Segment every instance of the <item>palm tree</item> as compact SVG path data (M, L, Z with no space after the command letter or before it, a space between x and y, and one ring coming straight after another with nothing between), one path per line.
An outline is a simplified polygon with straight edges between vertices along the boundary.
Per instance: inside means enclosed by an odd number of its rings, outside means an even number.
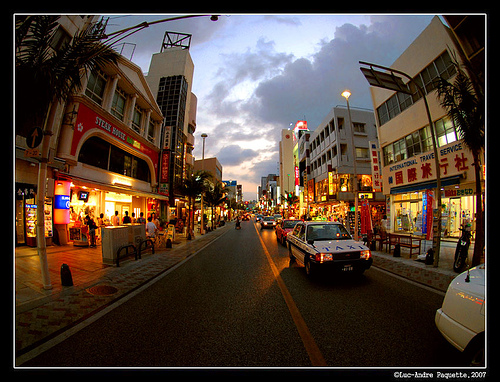
M53 123L46 123L54 117L59 104L63 103L76 91L82 87L82 78L90 70L98 66L116 62L118 55L110 46L102 43L103 29L93 25L75 35L72 40L59 46L53 46L57 28L59 16L39 16L16 16L15 45L15 100L16 134L27 137L27 132L36 126L41 128L43 132L37 190L37 206L43 206L45 201L48 154ZM38 253L41 263L42 277L45 289L52 289L49 275L44 236L44 209L40 207L37 211L37 241Z
M472 153L474 161L474 166L476 182L476 234L472 266L479 265L485 244L484 232L484 215L482 199L481 176L481 158L484 151L485 143L484 113L485 109L485 104L484 97L481 93L477 93L474 89L478 89L462 69L462 66L455 59L454 64L457 70L457 74L453 83L449 82L443 78L439 78L437 84L437 91L441 104L447 111L448 118L452 119L459 132L460 137Z
M288 219L290 216L290 208L295 204L299 202L299 197L298 197L293 193L289 192L291 193L286 193L285 195L281 195L281 199L286 201L288 206Z
M205 192L204 196L204 200L212 209L212 214L211 212L212 220L212 231L214 228L214 213L213 209L222 203L227 200L226 194L230 191L227 187L223 186L223 184L216 181L214 185L209 187Z
M180 194L188 198L188 217L187 221L188 233L188 239L194 238L194 220L195 219L191 220L191 215L194 208L195 199L203 193L207 189L206 181L212 176L209 172L205 171L197 171L196 173L192 173L184 178L180 186L177 190Z

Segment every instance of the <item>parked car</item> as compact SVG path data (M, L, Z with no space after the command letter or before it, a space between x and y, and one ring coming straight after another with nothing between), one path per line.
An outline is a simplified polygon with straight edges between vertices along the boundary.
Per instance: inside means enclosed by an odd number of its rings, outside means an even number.
M373 261L370 250L362 242L354 241L348 231L341 223L335 222L299 222L295 226L292 232L287 235L290 260L297 260L304 265L307 275L311 276L318 270L327 268L334 271L349 272L361 274L370 267Z
M435 317L435 322L437 327L446 340L463 353L471 366L484 366L485 362L485 266L483 264L462 273L455 278L450 284L448 288L441 308L437 310Z
M281 214L274 214L274 218L277 223L277 224L283 220L283 218Z
M286 237L293 229L298 222L302 222L302 220L297 220L285 219L280 222L276 225L276 229L275 232L277 236L277 241L282 244L286 246Z
M265 228L273 228L276 226L276 222L273 216L264 216L260 222L261 226L261 230Z

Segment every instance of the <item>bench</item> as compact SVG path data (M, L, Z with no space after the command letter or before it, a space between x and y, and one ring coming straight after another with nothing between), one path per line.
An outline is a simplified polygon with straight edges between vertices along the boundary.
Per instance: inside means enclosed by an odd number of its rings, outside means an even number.
M398 244L402 247L410 249L410 259L414 250L418 250L418 255L420 255L421 249L421 238L410 235L394 234L390 233L389 235L388 233L389 239L387 244L389 249L389 254L391 250L391 246L395 246Z
M383 250L383 246L386 245L388 245L389 241L388 235L384 230L377 235L376 234L372 240L379 243L379 250Z
M116 266L119 267L119 262L120 258L124 258L133 255L135 255L135 260L137 260L139 254L136 248L133 244L128 244L120 247L117 251L116 262ZM125 249L125 254L121 256L121 254Z

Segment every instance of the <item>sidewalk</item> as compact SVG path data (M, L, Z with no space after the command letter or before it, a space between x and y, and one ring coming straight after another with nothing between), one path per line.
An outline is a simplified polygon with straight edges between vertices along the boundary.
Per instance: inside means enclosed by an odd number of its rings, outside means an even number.
M405 248L401 248L401 257L393 257L393 254L381 251L372 251L372 255L374 260L373 266L380 268L395 274L411 280L431 287L444 292L447 290L449 283L459 274L453 271L453 265L456 246L456 242L441 241L441 245L439 265L436 269L433 265L426 265L425 262L415 260L418 256L414 254L410 260L409 255L409 250ZM433 242L422 240L421 254L425 254L432 245ZM469 262L472 258L473 250L473 244L469 249Z
M155 255L148 251L142 254L142 259L135 261L133 256L122 260L119 267L103 265L100 247L94 248L76 248L71 245L62 247L47 247L51 280L53 289L47 291L42 289L38 255L34 248L16 248L15 258L16 274L16 289L15 346L16 358L90 317L115 301L143 285L196 252L223 234L234 225L230 223L202 236L197 234L194 239L189 241L182 235L177 236L171 249L162 248L155 250ZM62 263L68 264L71 271L74 285L70 287L61 286L60 267Z

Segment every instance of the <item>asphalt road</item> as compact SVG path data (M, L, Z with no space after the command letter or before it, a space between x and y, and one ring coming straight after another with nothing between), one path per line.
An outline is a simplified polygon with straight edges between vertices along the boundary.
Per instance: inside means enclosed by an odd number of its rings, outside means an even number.
M360 277L322 277L312 280L307 278L303 268L289 262L288 249L278 244L273 230L262 230L251 221L242 223L242 230L231 229L205 249L140 293L64 341L29 361L25 366L80 366L235 367L307 367L325 364L334 367L410 367L461 366L460 353L443 339L434 324L435 311L442 305L443 295L390 275L373 267Z

